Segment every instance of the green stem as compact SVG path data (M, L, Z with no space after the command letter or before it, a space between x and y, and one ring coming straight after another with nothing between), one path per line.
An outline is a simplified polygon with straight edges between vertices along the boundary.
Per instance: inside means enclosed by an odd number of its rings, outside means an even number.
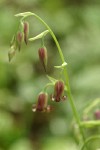
M90 137L86 140L81 149L82 150L83 150L86 145L91 141L93 140L100 139L100 136L99 135L95 135L95 136Z
M44 91L46 91L48 87L53 86L53 83L49 83L45 85L47 86L44 87Z
M92 103L90 102L88 106L86 108L83 113L86 114L90 112L94 107L100 104L100 98L95 99Z
M81 126L80 125L80 120L76 107L74 102L72 96L69 83L69 79L67 71L67 69L68 68L64 67L64 72L65 82L68 90L67 93L69 100L73 113L74 116L79 126L80 132L82 136L83 140L84 143L85 141L85 139L83 130ZM53 38L58 49L59 54L63 64L65 61L63 54L58 41L55 35L51 29L39 16L34 13L32 13L31 12L30 17L31 15L34 16L44 24L49 31L52 37ZM26 18L25 16L24 18Z
M89 121L81 122L81 126L85 127L86 128L95 127L96 126L100 126L100 121L98 120L96 121Z

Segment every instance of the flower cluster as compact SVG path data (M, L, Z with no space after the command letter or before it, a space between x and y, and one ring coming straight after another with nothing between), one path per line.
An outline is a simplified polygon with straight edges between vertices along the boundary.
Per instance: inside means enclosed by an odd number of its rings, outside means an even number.
M38 95L38 99L37 104L33 105L32 110L33 112L37 111L44 112L49 112L53 109L52 108L49 104L48 106L48 94L44 92L43 92ZM63 95L64 91L64 82L59 80L59 81L56 82L54 86L54 93L51 99L52 100L56 102L60 102L61 100L65 100L66 98L67 97Z

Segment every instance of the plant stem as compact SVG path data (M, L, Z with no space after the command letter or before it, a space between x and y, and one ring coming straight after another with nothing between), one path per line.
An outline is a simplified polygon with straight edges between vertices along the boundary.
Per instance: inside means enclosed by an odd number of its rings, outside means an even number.
M69 79L67 71L67 69L68 68L64 67L64 72L65 82L68 90L67 93L69 100L73 113L74 116L79 127L82 138L83 138L83 142L85 142L85 138L84 134L83 129L80 125L80 120L76 107L74 102L72 96L70 88ZM39 16L34 13L30 14L30 15L34 16L44 24L49 31L52 37L53 38L58 49L59 54L62 62L63 64L65 61L64 56L61 49L58 41L55 35L51 29Z
M81 126L83 126L85 128L91 128L96 126L100 126L100 120L95 120L97 121L92 120L94 121L87 121L81 122Z

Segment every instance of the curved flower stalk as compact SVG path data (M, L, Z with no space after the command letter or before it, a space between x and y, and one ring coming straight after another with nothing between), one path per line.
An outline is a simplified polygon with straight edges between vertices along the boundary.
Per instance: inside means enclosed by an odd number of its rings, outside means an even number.
M38 95L38 99L36 104L34 105L33 106L32 110L35 111L43 112L47 111L47 112L51 110L52 107L48 105L48 96L46 92L45 91L47 88L48 87L52 85L54 86L54 93L52 96L52 100L57 101L55 102L60 102L61 100L65 100L66 96L63 95L65 90L67 92L67 96L69 100L70 105L72 109L73 115L78 125L80 132L81 136L81 140L82 140L84 144L83 147L86 147L87 150L89 150L87 146L87 142L84 135L84 127L86 126L86 122L84 125L84 123L80 121L79 115L76 108L75 103L72 96L70 87L68 74L67 69L67 64L66 62L60 46L58 41L55 35L51 29L44 20L40 19L42 18L37 15L37 14L30 12L23 12L25 13L20 13L14 16L19 17L21 17L20 22L21 29L20 34L24 32L24 40L27 45L28 40L31 41L37 40L38 39L42 39L43 44L39 50L38 49L39 58L44 67L44 68L46 72L47 58L47 51L45 47L44 46L44 36L46 36L48 32L51 35L57 47L62 63L60 66L53 66L56 68L63 70L63 74L65 82L61 79L60 80L52 78L53 77L47 76L48 78L51 82L47 84L45 88L44 87L44 92L43 92ZM33 16L39 20L46 28L47 29L35 37L31 38L28 39L29 29L29 24L25 21L24 21L28 16ZM13 49L12 53L9 52L9 59L10 61L15 54L14 52L16 51L18 47L20 48L23 41L22 39L23 36L19 36L19 34L17 39L15 34L13 41L11 45L11 49ZM18 41L19 43L16 42ZM97 113L96 115L98 115Z
M73 113L74 116L78 125L79 125L79 127L83 140L84 141L85 141L84 132L83 134L83 129L80 125L80 120L76 107L74 102L72 96L70 88L69 79L67 69L67 67L64 67L63 72L65 78L65 82L67 89L67 93L69 100ZM39 16L34 13L28 12L24 12L26 13L20 13L14 16L18 17L22 17L21 20L22 21L27 18L27 17L32 16L36 17L42 24L44 24L47 29L51 35L58 49L59 55L61 59L62 63L62 64L66 63L65 58L64 60L64 56L61 49L58 41L55 35L51 29L46 23L46 22L42 20Z
M67 71L67 67L66 66L67 64L64 58L64 56L61 49L58 41L55 35L51 29L39 16L34 13L28 12L23 12L25 13L20 13L14 16L19 17L21 17L20 21L21 25L22 25L24 21L27 17L32 16L36 17L46 28L46 32L45 30L44 33L50 33L50 34L52 37L57 47L59 54L60 57L62 62L62 65L59 67L57 68L63 68L63 74L65 79L65 83L67 90L67 95L73 112L73 114L79 127L81 135L83 139L83 143L85 141L84 132L83 134L83 129L80 125L80 120L75 104L73 100L71 92L69 83L69 79ZM61 98L63 91L63 85L61 90L59 94L59 88L57 87L56 91L57 89L58 91L55 92L57 93L54 93L55 99L57 101L59 101L59 98L61 101L62 96ZM36 39L43 38L44 40L44 36L47 34L42 34L42 33L38 35ZM41 106L39 100L38 103L36 107L36 110L38 110L38 105L39 107ZM32 41L32 37L31 39L28 40L31 41ZM24 27L23 30L24 32Z

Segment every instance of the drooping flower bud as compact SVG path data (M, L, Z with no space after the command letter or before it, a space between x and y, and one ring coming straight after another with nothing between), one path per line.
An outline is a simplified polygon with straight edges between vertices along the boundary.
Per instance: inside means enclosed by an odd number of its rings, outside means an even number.
M41 47L43 48L39 48L38 53L39 54L39 58L46 72L47 60L47 51L46 47Z
M56 82L54 88L54 95L52 96L52 100L58 102L62 101L60 100L65 100L66 98L67 97L63 95L64 91L64 86L65 88L64 83L64 82L59 80L59 81Z
M8 53L9 63L11 60L15 55L16 51L14 49L10 49L10 51Z
M22 32L18 32L16 38L18 44L18 48L20 52L20 50L21 46L24 39L24 33Z
M27 46L28 41L29 29L29 23L28 22L24 22L24 40Z
M98 120L100 120L100 110L96 110L94 114L95 118Z
M43 93L43 92L39 94L37 103L35 106L34 104L32 109L35 113L35 111L45 112L45 111L49 112L51 109L51 108L48 104L47 106L48 100L48 94L47 93Z

